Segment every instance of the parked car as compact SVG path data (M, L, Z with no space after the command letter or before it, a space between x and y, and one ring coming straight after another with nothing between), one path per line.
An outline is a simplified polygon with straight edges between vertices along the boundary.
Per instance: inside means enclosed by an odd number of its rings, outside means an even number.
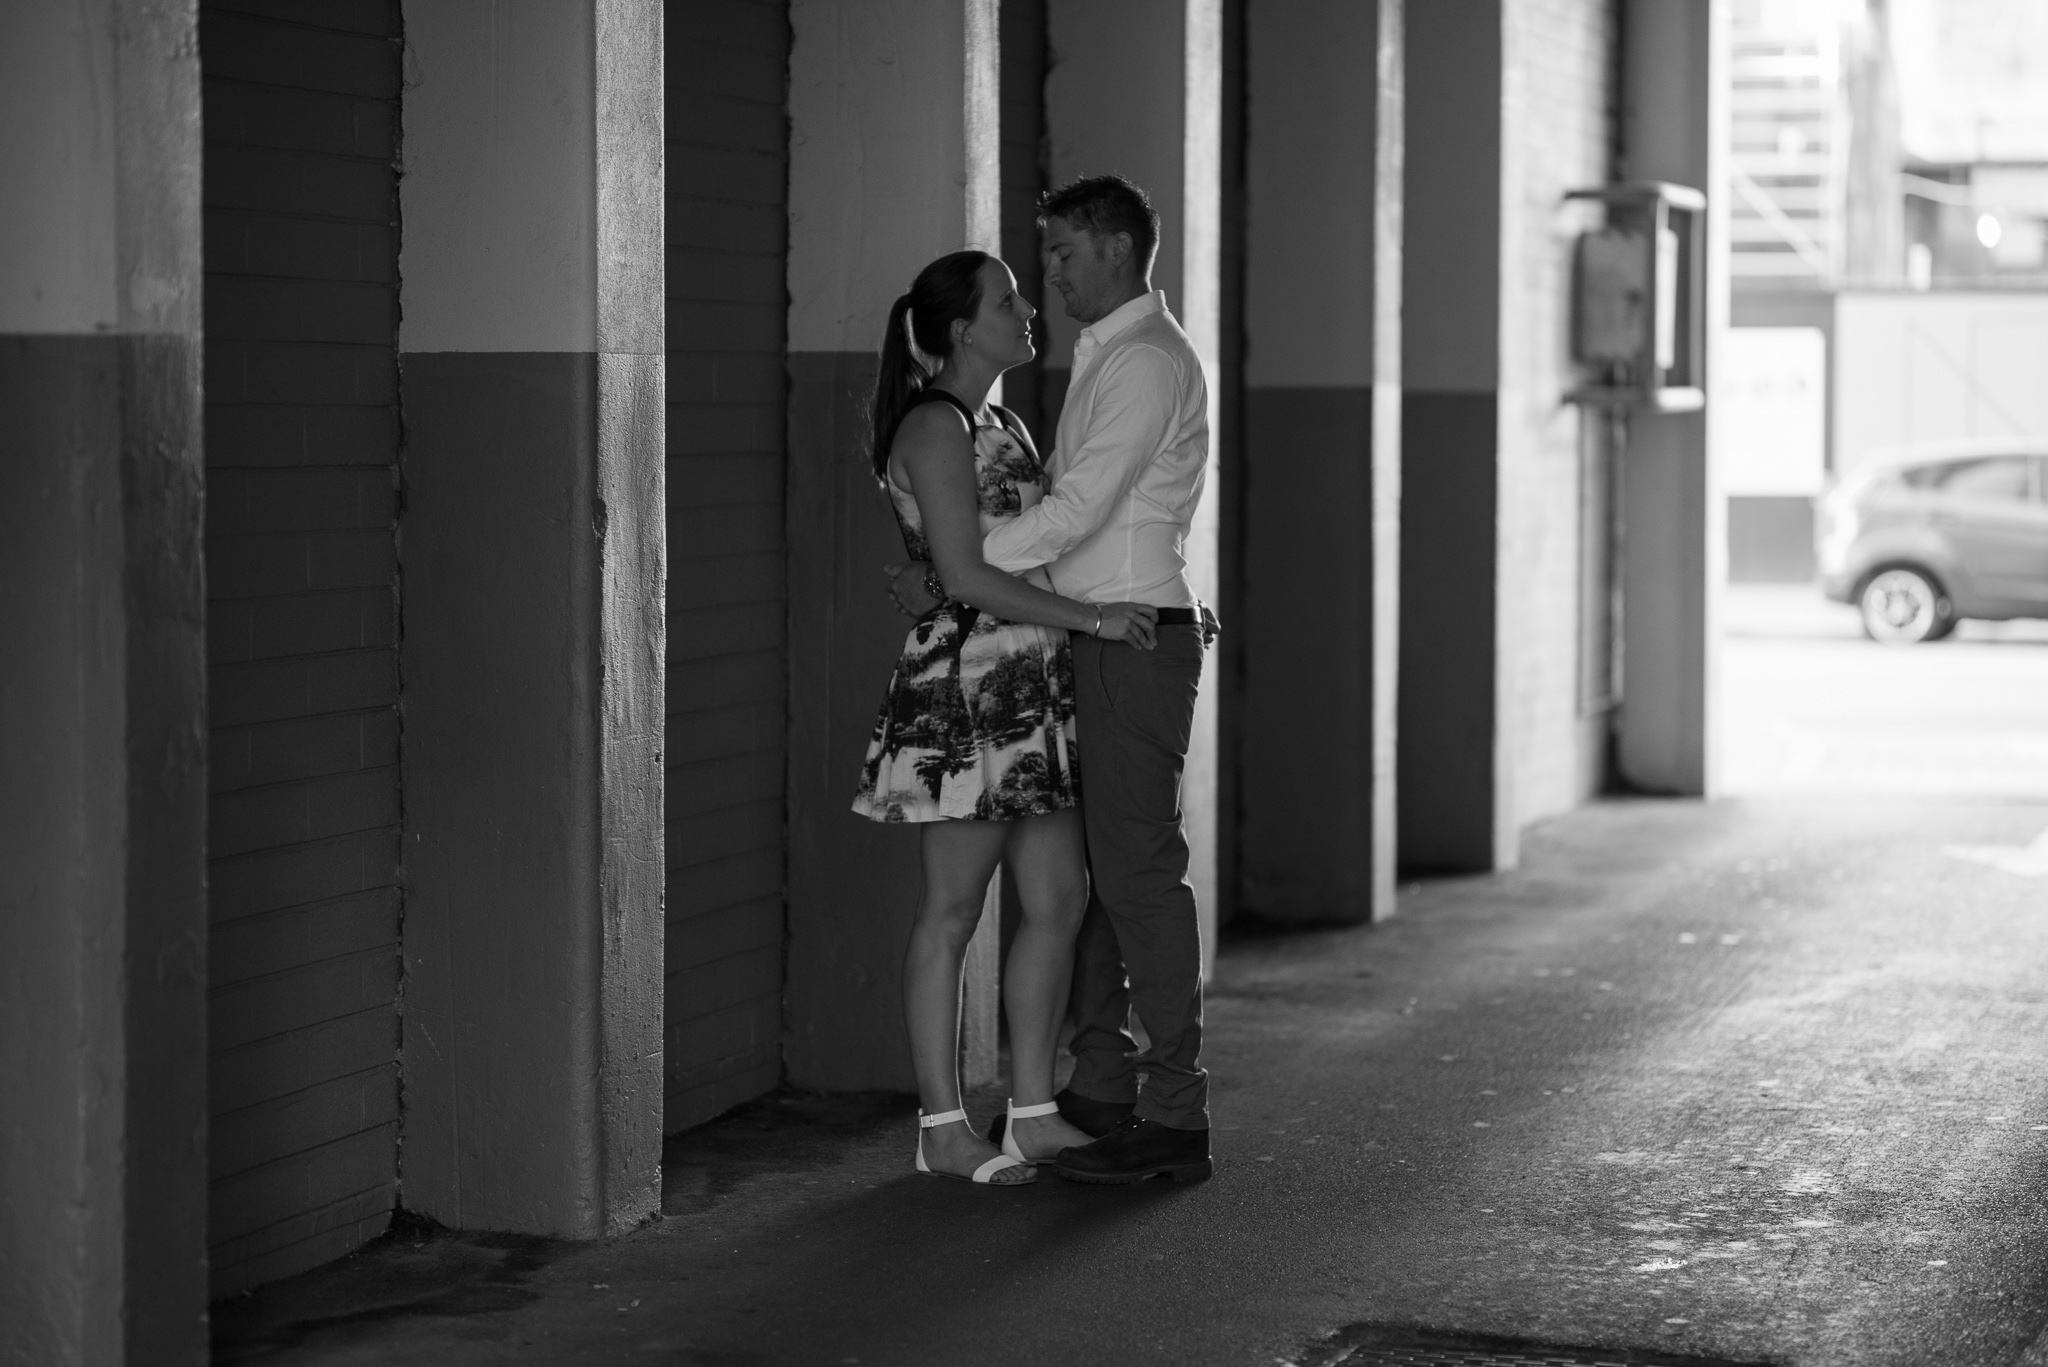
M1940 640L1961 620L2048 617L2048 442L1955 441L1875 452L1823 495L1817 526L1817 557L1827 597L1858 606L1867 635L1890 645Z

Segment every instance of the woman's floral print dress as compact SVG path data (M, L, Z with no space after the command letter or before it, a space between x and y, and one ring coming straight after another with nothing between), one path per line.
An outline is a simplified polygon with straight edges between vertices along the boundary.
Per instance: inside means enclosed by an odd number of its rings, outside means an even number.
M853 804L854 811L875 821L1006 820L1054 812L1078 804L1072 653L1065 630L1001 621L950 597L917 622L909 634L881 706ZM972 425L982 532L1042 500L1047 476L1009 412L992 406L1003 426ZM889 490L907 551L913 560L931 559L915 499L890 481ZM969 410L943 391L928 390L919 402L951 400L963 414ZM1026 577L1040 587L1050 587L1041 569Z

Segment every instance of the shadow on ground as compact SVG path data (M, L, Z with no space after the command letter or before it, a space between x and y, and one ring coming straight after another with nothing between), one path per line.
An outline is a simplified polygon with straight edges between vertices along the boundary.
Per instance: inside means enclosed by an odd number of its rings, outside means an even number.
M1384 925L1278 934L1252 926L1223 945L1208 1014L1218 1175L1199 1187L1092 1188L1048 1180L999 1192L913 1175L914 1108L909 1098L776 1096L670 1143L666 1218L622 1239L572 1245L404 1228L352 1259L217 1308L218 1361L283 1365L669 1362L704 1367L798 1364L1365 1364L1374 1325L1701 1359L1827 1367L1996 1367L2035 1354L2048 1306L2048 925L2041 881L1944 854L1947 846L2024 846L2048 821L2048 803L1832 799L1603 803L1532 831L1513 874L1404 886L1401 915Z

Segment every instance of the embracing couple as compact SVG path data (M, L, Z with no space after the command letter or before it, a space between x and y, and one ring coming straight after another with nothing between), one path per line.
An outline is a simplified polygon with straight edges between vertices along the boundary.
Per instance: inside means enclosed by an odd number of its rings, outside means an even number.
M928 265L890 311L873 406L872 463L891 498L913 564L890 572L897 605L916 619L883 703L853 808L874 821L922 823L923 889L904 967L905 1010L921 1101L917 1170L999 1186L1031 1183L1040 1164L1077 1181L1201 1180L1209 1175L1207 1076L1201 1066L1201 947L1179 796L1205 648L1215 624L1191 593L1182 548L1203 488L1208 445L1206 384L1197 354L1150 281L1160 222L1143 192L1117 175L1082 179L1041 200L1046 278L1082 331L1052 455L1043 465L1023 424L987 396L1002 373L1033 358L1032 309L1003 261L980 251L955 252ZM957 1072L961 964L999 862L1012 871L1022 918L1006 962L1004 994L1012 1057L1012 1099L985 1139L967 1123ZM1075 1022L1070 1085L1054 1096L1055 1053L1069 1005ZM1140 1052L1126 1025L1133 1011L1148 1045Z

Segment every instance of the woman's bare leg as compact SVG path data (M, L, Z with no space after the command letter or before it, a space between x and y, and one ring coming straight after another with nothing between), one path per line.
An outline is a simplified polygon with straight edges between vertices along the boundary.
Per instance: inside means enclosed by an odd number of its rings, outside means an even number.
M1009 949L1004 993L1011 1048L1012 1101L1020 1107L1052 1101L1058 1035L1065 1013L1071 983L1074 942L1087 901L1088 888L1083 828L1078 810L1072 809L1011 822L1005 856L1019 892L1021 923ZM1028 1158L1049 1158L1061 1148L1090 1142L1089 1137L1058 1114L1015 1121L1018 1143Z
M922 833L923 890L904 961L905 1015L923 1112L935 1115L961 1106L958 1072L959 1018L962 961L983 909L987 886L1002 856L1010 822L940 821L924 825ZM936 1170L966 1175L999 1151L958 1122L923 1131L925 1161ZM1014 1181L1029 1175L1024 1169L995 1173L994 1182Z

